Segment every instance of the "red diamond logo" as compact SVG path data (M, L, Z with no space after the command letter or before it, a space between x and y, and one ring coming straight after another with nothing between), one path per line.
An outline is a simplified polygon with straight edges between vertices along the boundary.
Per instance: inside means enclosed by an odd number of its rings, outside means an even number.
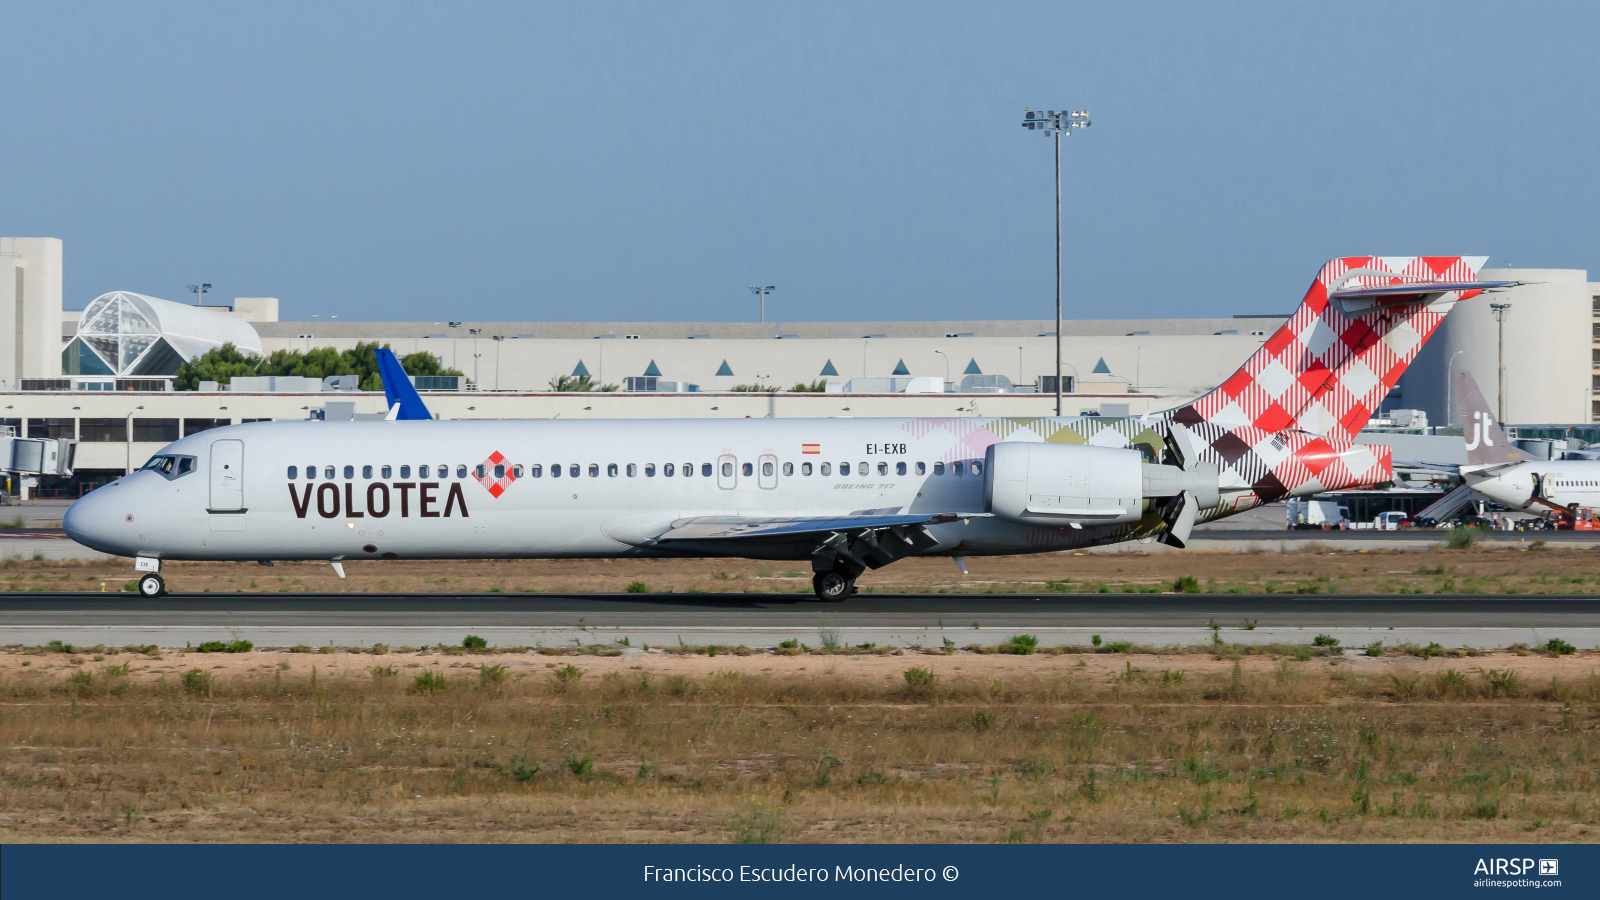
M513 467L506 464L506 458L496 450L473 470L477 481L495 498L501 496L516 479Z

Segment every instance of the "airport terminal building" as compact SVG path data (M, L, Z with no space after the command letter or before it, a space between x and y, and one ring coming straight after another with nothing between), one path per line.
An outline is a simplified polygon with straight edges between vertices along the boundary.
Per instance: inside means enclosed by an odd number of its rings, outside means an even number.
M51 238L0 238L0 341L0 423L37 437L74 437L80 441L75 482L54 487L72 495L140 465L165 443L198 430L245 421L382 414L384 395L283 377L174 392L172 377L182 361L228 343L251 355L378 342L403 355L425 351L465 376L419 382L434 413L446 418L605 417L1039 416L1054 413L1054 320L923 322L666 323L280 321L275 298L236 298L231 304L199 306L122 290L71 300L62 297L62 243ZM1582 425L1600 420L1600 287L1581 269L1484 269L1483 279L1524 282L1493 298L1512 305L1498 322L1485 298L1458 305L1405 374L1384 409L1420 410L1432 427L1450 424L1450 371L1471 371L1492 406L1505 386L1505 422ZM1062 324L1064 414L1135 415L1181 405L1222 382L1283 323L1299 298L1286 297L1278 310L1244 309L1231 318L1068 320ZM556 392L552 384L584 375L615 392ZM1406 412L1395 424L1421 425L1421 418Z

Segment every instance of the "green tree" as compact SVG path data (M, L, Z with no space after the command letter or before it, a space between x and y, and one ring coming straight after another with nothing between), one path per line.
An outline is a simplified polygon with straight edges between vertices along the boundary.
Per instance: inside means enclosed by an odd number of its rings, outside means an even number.
M227 384L235 376L300 376L319 380L332 375L358 375L360 389L366 391L382 391L382 383L378 371L376 351L380 347L377 342L362 343L342 352L328 347L318 347L306 352L294 350L279 350L264 358L247 357L230 343L183 364L177 374L176 390L197 390L199 381L212 380ZM402 368L411 375L462 375L458 370L444 368L434 354L419 351L401 358Z
M185 362L179 369L176 376L175 391L196 391L200 381L215 381L228 384L233 376L248 376L257 374L259 360L244 353L231 343L225 343L222 347L214 349L192 361Z
M618 384L607 384L601 385L594 381L589 374L575 376L563 375L550 379L549 384L552 391L561 392L614 392L620 389Z

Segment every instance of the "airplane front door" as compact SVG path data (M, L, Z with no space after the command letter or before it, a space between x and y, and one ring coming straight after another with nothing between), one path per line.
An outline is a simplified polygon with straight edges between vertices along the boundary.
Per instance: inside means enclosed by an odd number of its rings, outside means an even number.
M239 440L217 440L211 446L210 481L210 511L243 510L242 484L243 442Z

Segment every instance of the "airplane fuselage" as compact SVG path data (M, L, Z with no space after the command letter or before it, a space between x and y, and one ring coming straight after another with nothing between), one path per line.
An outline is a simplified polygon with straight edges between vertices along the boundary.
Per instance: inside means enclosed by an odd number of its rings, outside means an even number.
M1478 472L1469 469L1462 472L1463 480L1475 490L1507 508L1536 511L1549 508L1535 500L1536 496L1556 506L1569 507L1600 508L1600 461L1580 460L1530 460L1510 467Z
M981 514L985 507L983 465L988 440L975 440L972 426L996 420L849 419L753 420L488 420L253 423L209 430L167 445L146 467L99 489L70 508L65 525L75 539L108 553L172 560L507 558L722 555L801 559L808 551L786 546L741 547L737 554L691 544L661 546L650 540L681 520L706 516L793 517L923 512ZM976 555L1046 551L1133 537L1128 524L1050 527L979 517L929 526L938 544L923 553Z

